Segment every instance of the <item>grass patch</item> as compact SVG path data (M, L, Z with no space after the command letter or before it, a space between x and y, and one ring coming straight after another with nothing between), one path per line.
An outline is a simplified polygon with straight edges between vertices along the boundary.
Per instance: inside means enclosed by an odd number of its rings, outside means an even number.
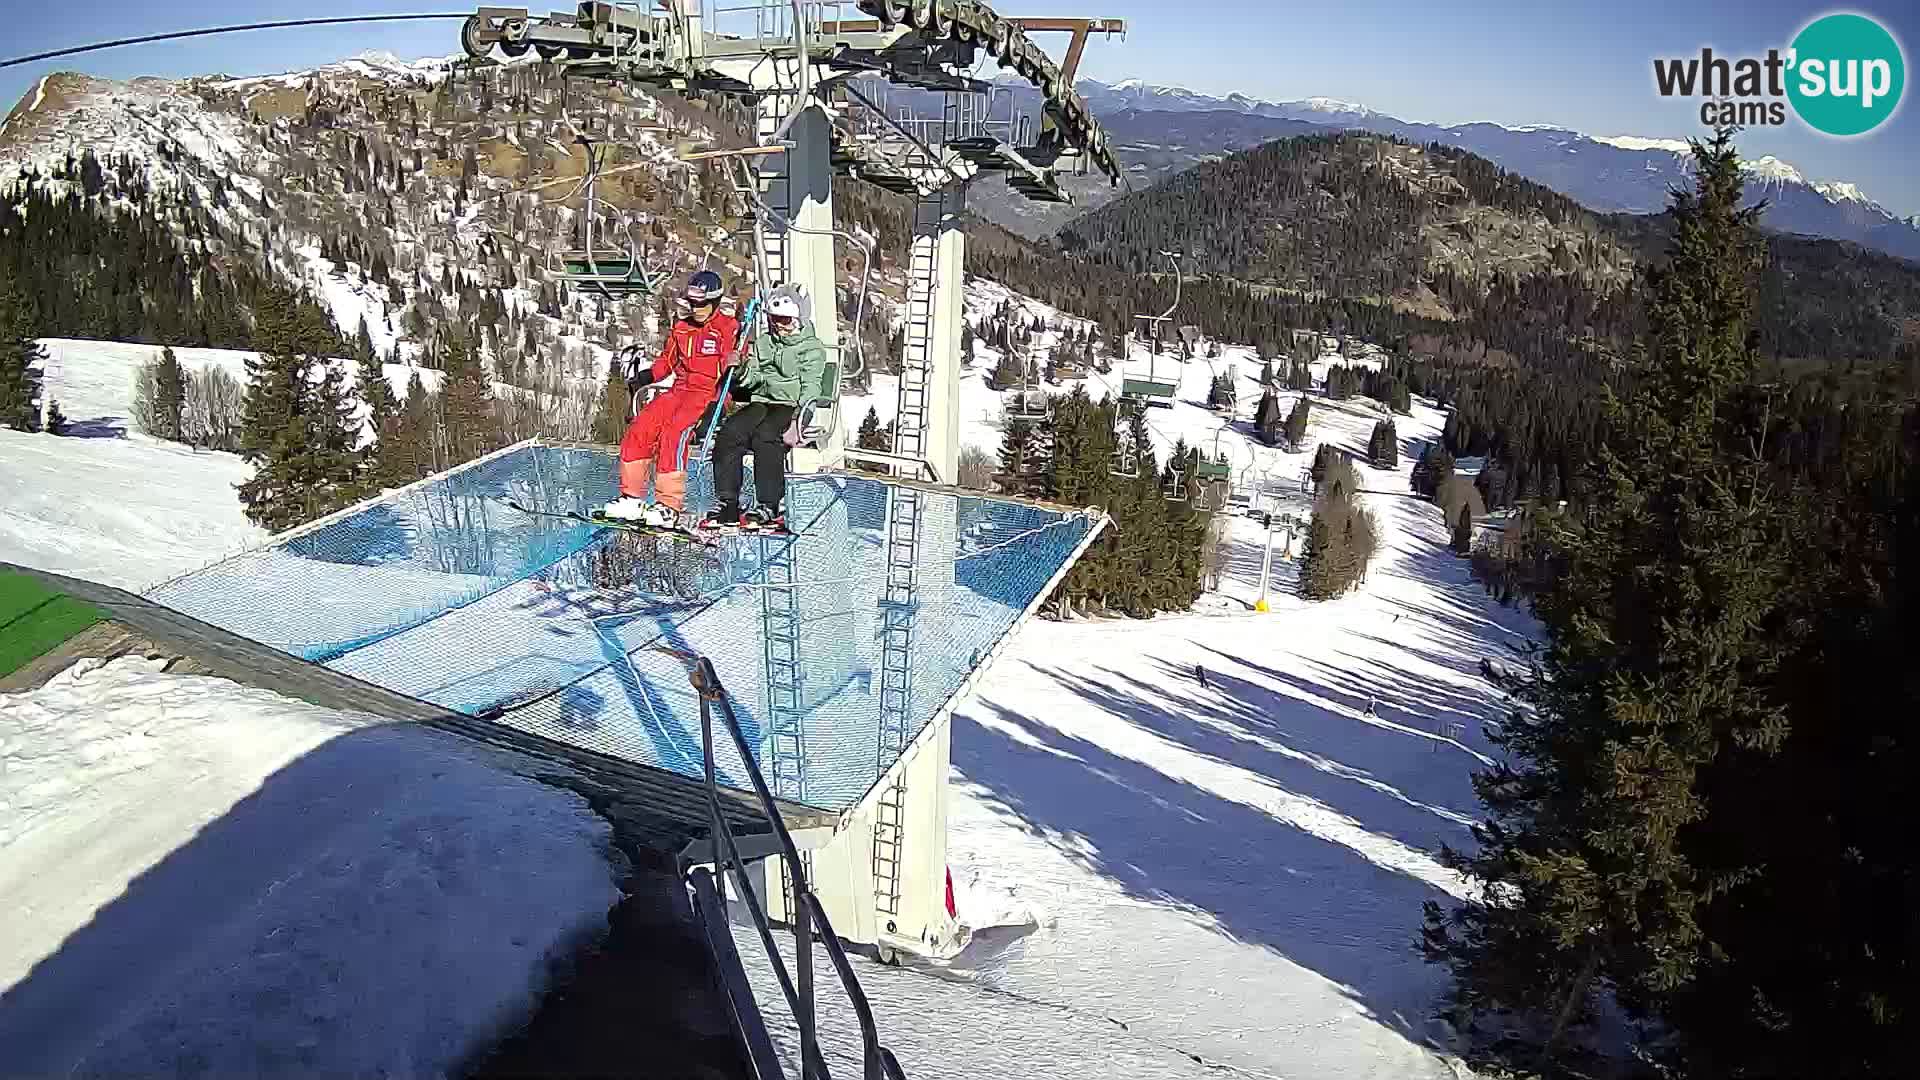
M10 674L46 653L79 632L107 618L106 612L49 588L36 578L20 573L0 573L0 677Z

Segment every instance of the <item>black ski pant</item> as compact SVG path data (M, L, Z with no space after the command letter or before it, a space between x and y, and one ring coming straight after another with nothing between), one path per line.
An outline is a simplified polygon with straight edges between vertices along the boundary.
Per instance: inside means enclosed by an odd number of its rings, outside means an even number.
M770 512L778 511L784 498L788 446L783 438L796 413L797 406L763 402L753 402L741 408L723 421L714 439L714 480L717 505L730 507L739 505L744 459L750 450L754 458L754 485L758 504Z

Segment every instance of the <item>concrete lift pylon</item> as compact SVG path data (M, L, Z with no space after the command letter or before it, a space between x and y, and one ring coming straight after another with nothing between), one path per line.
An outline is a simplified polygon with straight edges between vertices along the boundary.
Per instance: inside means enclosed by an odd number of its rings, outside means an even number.
M889 492L885 532L887 578L882 608L878 783L832 830L815 830L806 873L842 938L876 947L883 959L897 952L936 953L956 943L944 905L950 701L934 703L933 719L918 728L913 668L917 611L955 588L952 564L918 558L929 542L952 551L959 531L952 499L933 504L915 484L955 485L958 467L965 194L984 172L1003 173L1010 188L1035 201L1071 202L1057 179L1061 171L1099 171L1117 186L1122 173L1106 134L1072 84L1090 36L1126 33L1119 19L1002 17L980 0L659 0L654 4L586 1L571 12L534 17L525 8L482 7L462 26L462 48L476 60L536 52L572 76L743 96L755 102L755 146L731 153L753 161L758 287L797 286L811 299L813 327L843 373L831 186L836 174L859 178L915 199L893 451L851 449L837 417L792 454L792 471L833 473L855 460L880 467L902 482ZM790 556L763 550L770 776L777 797L805 801L801 718L807 706L806 671L835 664L810 646L804 666L798 653L799 596ZM1041 89L1043 118L1031 144L1023 117L996 118L960 102L991 87L967 73L984 53ZM857 76L874 76L947 95L942 116L907 129L859 91ZM761 894L771 917L784 920L791 909L790 883L771 859ZM1066 59L1056 65L1028 35L1070 34Z

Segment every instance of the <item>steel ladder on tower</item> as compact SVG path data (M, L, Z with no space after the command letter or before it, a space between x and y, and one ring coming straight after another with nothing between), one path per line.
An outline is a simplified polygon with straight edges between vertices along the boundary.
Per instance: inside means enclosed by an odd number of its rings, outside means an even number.
M900 760L912 735L913 655L921 524L927 497L916 489L894 488L891 492L886 557L886 588L882 608L882 661L877 756L878 773L883 776ZM893 453L903 459L925 459L927 422L932 390L935 307L941 227L949 215L954 185L945 182L916 200L904 328L904 351L898 389ZM877 911L885 917L900 915L905 838L905 785L903 776L895 776L882 790L876 803L872 864ZM957 95L948 94L937 152L953 137L962 117ZM914 166L940 168L940 162L916 153Z
M759 541L764 671L766 680L769 781L776 797L802 802L806 794L805 742L802 718L804 681L800 644L801 624L795 563L796 543L792 537L762 537ZM773 154L760 157L757 171L749 170L760 201L784 220L763 220L756 236L756 269L762 294L790 281L791 270L787 228L794 214L788 154ZM756 144L770 145L790 111L808 106L808 99L796 92L776 92L771 98L786 107L761 111L756 120ZM796 903L791 866L780 863L784 910L791 915ZM782 76L782 85L798 86L797 58L769 58ZM811 852L802 852L799 863L810 877L812 868ZM756 460L754 468L766 467Z

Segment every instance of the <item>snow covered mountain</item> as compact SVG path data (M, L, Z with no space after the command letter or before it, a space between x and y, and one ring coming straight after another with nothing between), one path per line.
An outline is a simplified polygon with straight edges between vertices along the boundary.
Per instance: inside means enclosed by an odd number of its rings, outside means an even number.
M1440 125L1404 121L1358 104L1321 97L1275 103L1237 94L1221 97L1133 80L1110 84L1084 79L1076 85L1121 148L1133 188L1142 187L1199 162L1276 139L1332 129L1356 128L1420 143L1433 142L1468 150L1602 212L1657 213L1665 208L1670 188L1689 184L1690 153L1684 141L1623 136L1598 137L1551 125L1508 127L1491 123ZM1750 199L1768 199L1765 224L1774 230L1852 241L1902 257L1920 261L1920 215L1901 218L1874 201L1853 182L1814 180L1790 164L1768 155L1748 163ZM1006 205L999 198L982 199L982 210L1001 224L1031 237L1050 232L1078 213L1117 194L1105 184L1088 181L1072 185L1080 205L1061 209Z
M714 241L714 193L675 163L670 141L712 135L685 104L564 84L550 67L524 62L491 70L486 82L450 78L448 59L403 60L371 52L314 69L269 76L112 81L69 72L46 76L17 104L0 127L0 192L15 194L23 183L57 198L80 190L119 212L167 222L190 257L266 267L322 304L348 341L388 363L432 365L439 328L461 325L503 381L529 387L555 379L600 381L612 351L654 333L651 304L616 304L566 288L558 279L557 252L579 246L585 156L572 137L582 124L606 141L610 167L625 168L599 185L602 245L635 243L655 263L675 254L684 270L711 244L715 265L744 269L738 242Z
M1346 123L1380 115L1362 105L1325 97L1316 97L1290 102L1271 102L1236 93L1223 98L1194 92L1185 88L1150 84L1137 79L1108 84L1092 80L1081 80L1076 86L1097 112L1143 111L1196 112L1229 111L1277 119L1294 119L1320 123Z

